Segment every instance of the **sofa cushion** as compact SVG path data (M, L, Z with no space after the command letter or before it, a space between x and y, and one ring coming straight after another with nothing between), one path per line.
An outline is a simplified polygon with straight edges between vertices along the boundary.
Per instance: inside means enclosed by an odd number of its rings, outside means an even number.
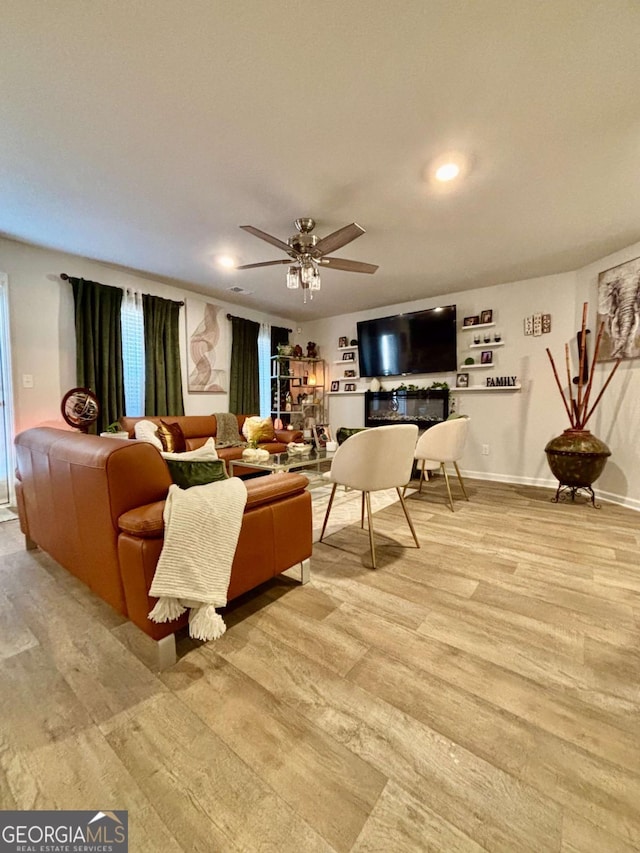
M247 441L255 441L259 443L264 442L273 442L275 439L275 434L273 424L270 418L261 418L258 416L253 416L245 419L242 428L242 433Z
M140 441L150 443L160 451L163 451L163 446L158 435L158 425L148 420L140 420L135 424L134 431L135 438Z
M168 423L161 419L158 428L158 436L162 444L163 450L167 452L171 452L180 453L186 451L185 437L179 423Z
M194 486L205 485L220 480L226 479L227 475L224 461L219 459L206 461L197 460L185 461L173 459L166 459L174 483L184 490Z
M162 451L162 455L166 460L173 459L180 461L190 461L195 460L206 461L210 461L218 459L218 454L215 445L215 440L209 437L200 447L179 453Z

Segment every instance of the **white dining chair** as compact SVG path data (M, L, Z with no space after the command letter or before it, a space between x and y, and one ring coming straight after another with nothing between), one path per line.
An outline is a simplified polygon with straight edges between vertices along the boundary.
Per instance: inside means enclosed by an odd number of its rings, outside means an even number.
M463 416L444 421L426 430L420 437L415 448L415 459L421 462L420 471L419 493L421 494L425 471L441 469L444 475L451 511L454 509L449 479L445 463L453 463L459 481L465 498L469 500L457 462L463 454L468 434L470 421L468 417Z
M361 527L364 519L364 506L366 502L372 565L376 568L373 520L370 496L371 492L395 488L417 547L420 545L401 490L410 481L418 430L417 426L409 424L400 424L367 429L351 436L338 448L332 461L331 470L324 475L333 485L319 541L323 539L337 486L342 485L362 492Z

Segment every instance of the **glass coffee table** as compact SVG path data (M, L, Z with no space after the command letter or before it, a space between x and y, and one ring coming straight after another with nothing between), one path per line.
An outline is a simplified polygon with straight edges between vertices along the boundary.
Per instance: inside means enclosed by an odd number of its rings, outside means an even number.
M313 450L308 453L299 453L291 454L284 452L270 455L268 459L257 462L241 459L229 460L229 470L230 476L234 476L236 467L241 468L248 468L254 470L261 470L272 474L301 469L314 469L320 475L322 463L329 463L335 455L335 451L331 452L324 450Z

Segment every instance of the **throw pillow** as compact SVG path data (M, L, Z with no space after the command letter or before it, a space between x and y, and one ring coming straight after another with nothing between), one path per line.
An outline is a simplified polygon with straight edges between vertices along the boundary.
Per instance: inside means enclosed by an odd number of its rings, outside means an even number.
M247 441L255 441L259 443L272 441L276 440L273 424L270 418L261 418L258 416L253 416L245 419L242 429L242 433Z
M158 435L158 428L156 424L148 420L141 420L136 423L134 429L134 434L136 439L142 441L150 443L160 451L162 451L163 447Z
M162 449L167 452L181 453L186 451L186 445L184 435L180 426L176 423L171 424L161 420L158 429L158 435L162 445Z
M227 475L224 461L219 459L206 461L197 460L187 461L172 459L166 459L173 482L181 488L186 489L195 486L204 485L219 480L227 479Z
M218 460L218 455L215 446L215 440L209 437L203 446L196 449L179 453L162 451L162 456L166 459L173 459L185 461L190 461L194 460L207 461Z

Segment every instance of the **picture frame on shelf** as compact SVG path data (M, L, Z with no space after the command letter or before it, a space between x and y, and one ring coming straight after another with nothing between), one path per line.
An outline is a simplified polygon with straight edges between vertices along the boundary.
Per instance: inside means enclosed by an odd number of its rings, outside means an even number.
M476 325L479 325L480 321L479 315L471 315L473 316L464 317L463 322L463 327L468 327Z
M331 392L335 392L339 391L340 384L338 379L337 380L331 381Z
M469 373L458 373L456 376L456 388L469 388Z
M493 353L491 350L481 351L481 357L480 364L493 364Z
M346 369L344 372L344 377L347 378L354 378L356 375L356 371L353 369Z
M340 348L344 348L348 346L348 337L344 336L340 336L342 337L339 337L338 347Z
M352 351L347 352L343 353L342 358L343 361L355 361L355 353Z
M352 392L356 391L357 388L356 383L346 383L344 389L347 392Z
M491 309L481 311L480 320L480 324L488 324L493 322L493 313L492 309Z
M331 440L330 426L327 424L315 424L313 427L313 441L314 447L318 450L322 450L326 448L326 443Z

